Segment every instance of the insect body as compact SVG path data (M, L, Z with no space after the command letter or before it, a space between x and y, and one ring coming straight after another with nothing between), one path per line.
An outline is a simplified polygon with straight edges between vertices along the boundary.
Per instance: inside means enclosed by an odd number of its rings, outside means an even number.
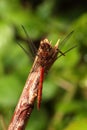
M38 72L37 79L39 75L39 79L38 83L39 82L36 87L37 89L37 106L38 110L40 108L42 93L42 89L44 77L45 74L48 73L49 70L53 64L57 59L58 58L62 56L65 56L66 53L76 47L76 45L67 50L63 53L62 53L58 47L60 39L59 41L58 39L58 42L54 45L56 46L52 47L51 42L48 41L48 39L45 39L41 41L39 47L39 48L36 52L35 46L31 41L31 46L29 42L30 49L30 52L34 54L31 54L35 56L35 57L32 69L31 68L31 73L35 73L36 75ZM27 39L31 39L28 36L28 35L24 27L22 26L23 29L27 36ZM67 41L65 40L74 32L72 31L62 42L63 45L63 41ZM19 44L22 49L28 54L29 54L23 47ZM32 50L35 49L35 51ZM57 54L61 53L60 54L60 55ZM30 84L29 84L30 86L32 85ZM36 79L35 81L37 81Z
M42 95L43 82L44 76L44 68L42 66L40 69L40 79L38 87L37 100L37 105L38 111L40 108Z
M50 68L57 58L58 54L58 52L60 52L58 48L58 44L59 40L57 43L54 47L52 47L50 41L49 43L48 39L43 39L45 40L41 41L40 46L37 53L33 66L31 70L31 73L36 72L34 71L38 70L40 74L39 85L38 83L37 94L37 106L38 110L40 108L42 93L42 88L44 76L44 74L46 74ZM63 54L62 51L61 53ZM39 68L41 69L38 69Z

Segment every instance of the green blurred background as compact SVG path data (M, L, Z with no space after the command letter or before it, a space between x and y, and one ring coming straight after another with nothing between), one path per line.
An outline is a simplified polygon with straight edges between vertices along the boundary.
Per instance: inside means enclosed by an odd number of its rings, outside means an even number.
M66 56L58 59L53 66L46 77L43 86L43 91L42 102L40 111L38 111L36 107L36 102L35 105L34 110L29 121L27 125L26 130L87 130L87 64L87 5L87 0L45 0L0 0L0 130L6 130L8 126L17 103L31 68L32 64L30 59L17 44L17 40L23 41L23 45L26 49L26 36L21 26L22 24L26 28L29 35L32 40L36 43L45 37L52 41L53 44L55 44L59 37L62 41L66 35L74 29L73 35L63 44L67 45L66 49L74 45L78 45L78 47L69 52ZM62 47L63 51L65 48Z

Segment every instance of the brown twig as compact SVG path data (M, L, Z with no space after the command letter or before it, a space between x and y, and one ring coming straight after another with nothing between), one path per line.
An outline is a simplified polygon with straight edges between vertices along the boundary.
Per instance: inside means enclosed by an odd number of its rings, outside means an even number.
M60 52L58 48L58 41L57 44L53 47L52 47L50 42L46 39L45 38L42 42L41 40L40 46L37 53L33 66L27 80L25 85L21 96L19 100L18 104L16 108L10 124L8 128L8 130L24 130L24 129L29 118L32 112L34 104L34 102L37 96L38 98L38 102L37 100L38 106L40 106L41 98L41 94L40 96L42 90L39 91L40 87L39 86L41 85L40 78L42 82L42 80L43 80L41 76L42 74L41 75L42 71L41 70L43 67L44 73L47 73L50 68L57 58L58 52Z

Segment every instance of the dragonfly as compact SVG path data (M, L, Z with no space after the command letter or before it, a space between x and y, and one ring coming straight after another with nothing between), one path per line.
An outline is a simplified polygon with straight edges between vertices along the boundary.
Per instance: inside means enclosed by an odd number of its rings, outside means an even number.
M59 39L56 44L53 47L50 41L46 38L40 42L39 47L40 48L36 48L32 41L30 45L30 40L28 35L23 25L22 27L23 29L26 34L28 39L27 41L29 44L29 52L24 49L24 48L19 42L18 44L25 52L28 56L30 54L34 56L33 61L34 59L34 62L31 69L28 77L23 90L21 96L17 105L13 116L10 124L8 128L8 130L21 130L25 128L25 125L32 112L32 111L34 104L35 99L37 98L37 109L39 110L40 108L42 97L43 79L44 81L45 74L47 74L49 70L55 61L62 56L63 56L71 50L77 47L76 46L76 45L70 48L64 52L63 52L59 49L59 45L60 41ZM69 37L72 33L67 36ZM63 40L66 41L66 40L67 39ZM62 43L63 45L63 42Z
M38 85L36 85L37 91L36 93L37 97L37 108L39 111L41 103L42 95L43 82L45 74L47 74L49 70L55 61L62 56L66 56L64 55L69 52L71 50L75 48L76 48L77 45L75 45L64 52L62 52L59 48L60 39L58 39L58 40L54 47L52 47L51 42L47 39L46 38L40 42L39 47L40 48L36 48L35 44L33 43L28 34L24 26L22 24L22 27L27 37L27 41L29 44L29 51L27 51L19 42L18 44L25 52L28 55L32 55L34 62L31 70L30 73L34 73L35 72L37 76L37 79L39 76L39 78L36 84ZM62 47L64 43L64 42L68 40L67 39L73 34L73 31L71 32L67 35L68 36L63 39L65 40L62 40L61 45ZM30 82L26 82L27 86L31 84L27 84ZM32 79L33 81L35 80L33 79ZM30 80L29 78L28 80Z

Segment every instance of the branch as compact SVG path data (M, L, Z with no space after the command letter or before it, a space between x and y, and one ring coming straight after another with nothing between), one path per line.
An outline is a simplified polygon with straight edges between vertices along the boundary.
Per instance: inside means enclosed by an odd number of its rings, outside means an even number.
M40 77L43 75L41 70L45 70L42 72L47 73L50 68L57 58L57 55L59 51L58 47L58 43L53 47L52 47L50 42L46 39L45 38L42 42L41 40L40 46L37 53L33 66L27 80L22 93L17 106L16 108L13 116L9 126L8 129L9 130L24 130L27 122L32 112L34 104L34 102L37 96L37 104L38 102L37 106L39 107L40 106L42 90L42 84L41 82L43 81L43 77Z

